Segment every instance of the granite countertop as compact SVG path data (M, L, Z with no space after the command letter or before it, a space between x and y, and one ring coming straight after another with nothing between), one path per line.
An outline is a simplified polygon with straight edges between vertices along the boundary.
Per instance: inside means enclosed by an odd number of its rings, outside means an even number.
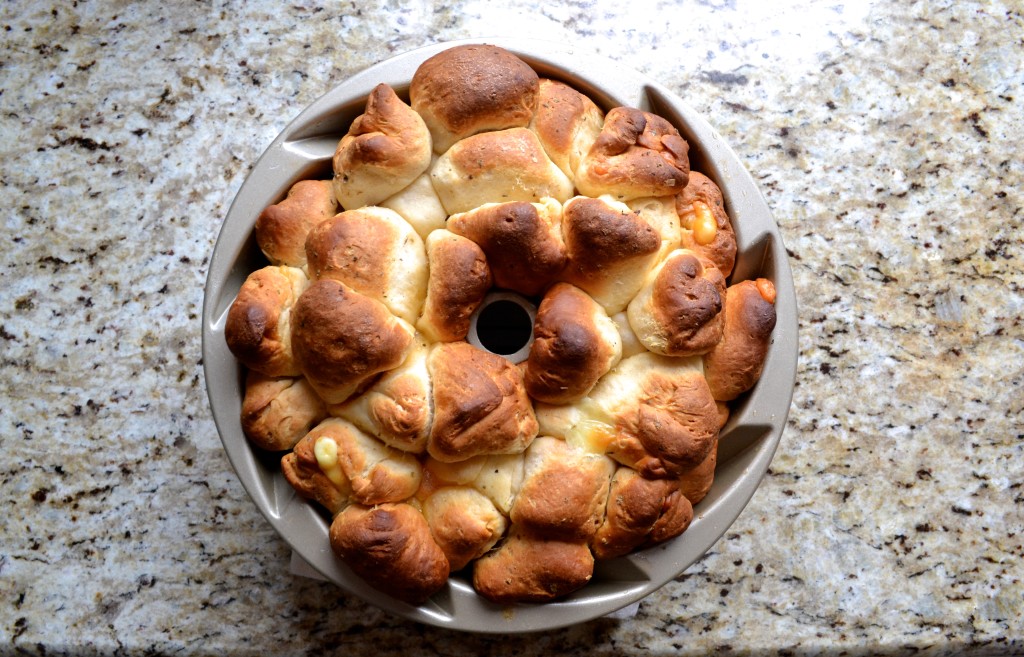
M518 654L917 654L1024 654L1024 215L1022 13L1017 3L759 2L736 1L601 3L583 0L436 3L438 4L259 2L8 2L0 6L0 196L7 238L0 254L0 445L0 654ZM770 471L743 514L703 559L641 603L635 616L512 638L460 634L410 623L289 570L290 551L249 501L225 456L209 411L202 369L200 317L207 263L227 207L256 159L300 109L353 73L397 53L440 40L524 35L563 42L619 60L668 86L707 118L751 170L774 213L790 254L799 301L800 361L789 421Z

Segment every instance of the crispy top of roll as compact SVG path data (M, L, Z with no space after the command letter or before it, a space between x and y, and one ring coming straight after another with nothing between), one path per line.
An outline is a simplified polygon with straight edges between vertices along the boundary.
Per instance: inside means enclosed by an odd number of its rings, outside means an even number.
M432 56L419 66L412 79L409 93L412 106L423 118L431 132L434 150L440 154L446 151L458 140L480 132L528 125L536 103L539 77L532 68L513 54L497 46L473 44L454 47Z
M639 294L630 302L627 313L631 327L647 349L655 353L672 356L690 356L706 353L721 340L725 324L723 311L726 292L725 280L720 271L707 260L688 250L679 249L673 252L649 274Z
M331 525L329 535L332 549L356 574L397 598L411 604L418 604L443 587L450 570L447 558L433 539L426 521L420 512L407 503L389 503L373 506L351 505L337 515Z
M294 307L292 341L295 356L304 374L323 399L329 403L339 403L345 400L374 375L398 366L405 358L413 338L412 328L396 319L382 303L358 293L338 281L327 279L311 283Z
M567 283L557 283L548 290L539 306L534 329L534 341L529 351L524 378L528 394L536 400L553 404L569 403L585 396L596 383L621 357L621 342L617 328L601 306L583 291Z
M682 225L681 246L708 258L727 277L731 274L735 262L737 246L734 230L726 210L721 190L710 178L698 172L691 171L688 185L676 198L676 209Z
M308 283L305 274L298 268L268 266L252 272L245 280L229 309L224 331L227 344L233 355L247 367L269 376L295 376L301 371L294 360L291 342L291 316L292 308Z
M661 117L635 108L620 107L611 110L607 115L601 132L576 172L575 185L582 194L593 197L608 193L621 201L646 196L664 196L678 194L687 186L689 172L688 144L668 121Z
M551 79L541 79L536 111L529 126L538 136L552 161L572 180L579 163L590 149L600 133L604 120L604 114L591 99L566 84Z
M757 279L753 281L744 281L728 288L725 311L725 326L722 340L704 356L705 375L716 400L727 401L734 399L754 386L761 374L776 322L775 295L774 285L766 279Z
M399 98L387 84L379 84L369 95L364 113L354 120L348 132L339 142L333 158L334 179L333 188L342 207L349 209L378 204L408 186L430 166L432 152L430 135L422 118Z
M430 356L429 365L432 376L435 417L428 443L428 453L440 461L460 461L476 455L521 453L537 435L538 425L529 399L524 389L521 371L504 358L478 349L463 341L436 345Z
M257 219L255 226L255 233L258 245L272 264L285 265L300 268L306 266L305 240L310 230L318 224L336 214L338 205L330 181L314 180L304 180L296 183L290 188L285 199L264 209Z
M560 229L561 205L553 199L546 199L540 203L517 202L488 204L471 211L449 217L448 230L471 239L485 252L496 286L516 291L529 296L539 294L560 274L566 263L566 255Z

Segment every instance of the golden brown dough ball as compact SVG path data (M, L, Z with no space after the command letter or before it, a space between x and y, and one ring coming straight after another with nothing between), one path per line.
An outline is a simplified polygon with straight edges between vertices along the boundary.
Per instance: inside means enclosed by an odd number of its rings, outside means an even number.
M412 107L423 118L431 133L435 152L443 153L459 140L481 132L528 126L536 106L539 78L531 67L508 51L491 45L474 44L452 47L425 60L414 73L409 91Z

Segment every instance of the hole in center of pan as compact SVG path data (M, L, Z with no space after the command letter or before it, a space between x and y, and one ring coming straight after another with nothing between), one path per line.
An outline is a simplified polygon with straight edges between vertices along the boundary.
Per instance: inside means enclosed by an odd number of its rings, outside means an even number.
M484 348L493 353L505 356L515 354L531 341L533 324L532 319L524 307L511 300L499 299L483 307L478 316L476 326L477 337Z

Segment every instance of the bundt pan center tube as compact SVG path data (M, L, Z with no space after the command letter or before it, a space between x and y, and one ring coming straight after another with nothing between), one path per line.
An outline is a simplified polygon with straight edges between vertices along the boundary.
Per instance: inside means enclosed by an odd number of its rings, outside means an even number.
M398 55L351 77L303 110L266 150L242 185L226 217L210 261L203 308L203 352L205 377L213 415L226 452L241 482L265 518L301 558L345 592L410 620L463 631L498 633L542 631L588 621L627 606L665 585L706 553L741 513L765 474L782 435L792 397L798 352L796 299L784 245L768 207L747 170L709 124L669 90L654 81L610 60L560 44L524 39L501 38L437 44ZM731 403L729 419L719 434L714 484L693 510L693 521L683 535L620 557L597 561L589 584L565 597L541 604L497 604L475 592L468 568L451 573L445 585L421 604L410 604L369 586L329 549L330 516L297 495L281 473L280 455L253 447L240 426L246 374L225 340L229 311L248 275L267 264L254 235L255 222L265 208L280 201L298 181L329 177L336 147L379 83L387 84L407 101L411 78L424 61L449 48L472 43L489 43L514 53L543 77L561 81L590 97L604 111L630 106L665 118L688 143L691 168L718 183L736 237L736 266L728 280L730 284L764 278L774 283L776 322L758 384ZM494 289L472 318L471 342L514 363L524 361L531 350L532 324L538 311L527 297ZM546 438L538 450L556 457L564 442ZM325 283L321 295L344 296L344 286ZM676 257L670 266L685 267L687 263Z
M533 340L533 328L536 317L536 307L531 301L519 294L512 292L496 291L488 293L480 306L471 317L467 340L471 345L489 352L502 356L514 364L521 363L527 359Z

